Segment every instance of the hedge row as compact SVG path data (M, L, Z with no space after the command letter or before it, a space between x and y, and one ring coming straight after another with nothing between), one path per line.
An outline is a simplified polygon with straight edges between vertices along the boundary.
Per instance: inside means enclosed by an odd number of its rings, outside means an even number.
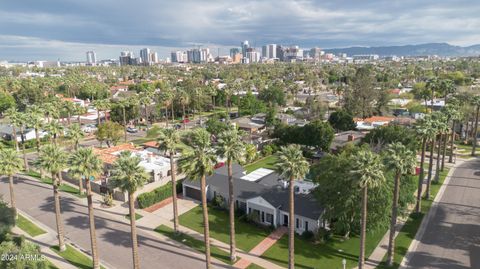
M172 186L170 182L165 185L157 188L150 192L140 194L137 198L137 203L138 201L139 208L143 209L160 202L172 196ZM177 181L177 187L176 185L177 193L182 190L182 183L181 181Z

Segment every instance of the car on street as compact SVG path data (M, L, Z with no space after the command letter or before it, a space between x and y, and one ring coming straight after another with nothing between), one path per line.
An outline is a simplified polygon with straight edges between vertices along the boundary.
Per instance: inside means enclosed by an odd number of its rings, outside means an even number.
M127 127L127 132L130 133L137 133L138 131L139 130L133 127Z

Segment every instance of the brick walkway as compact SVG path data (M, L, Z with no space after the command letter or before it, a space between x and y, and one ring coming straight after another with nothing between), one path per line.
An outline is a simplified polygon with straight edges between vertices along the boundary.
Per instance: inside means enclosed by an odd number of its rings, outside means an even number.
M267 237L263 240L248 253L256 256L260 256L277 242L282 236L288 232L288 228L283 226L281 226L274 231ZM234 267L237 268L244 269L248 267L251 263L251 262L246 259L241 259L236 263L235 262Z

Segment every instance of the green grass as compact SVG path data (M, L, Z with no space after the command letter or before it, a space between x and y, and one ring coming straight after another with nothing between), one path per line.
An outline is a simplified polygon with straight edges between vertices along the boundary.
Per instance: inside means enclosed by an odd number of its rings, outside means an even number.
M274 155L270 155L255 162L246 166L245 167L246 172L249 173L259 168L275 169L275 165L277 161L277 157Z
M235 225L236 235L236 240L237 248L248 252L270 234L269 230L260 228L251 224L236 219ZM208 212L209 212L210 234L211 237L228 244L229 242L229 219L228 212L221 210L209 207ZM203 234L203 218L201 205L179 216L179 221L181 225Z
M265 268L253 263L249 265L246 269L265 269Z
M139 220L139 219L143 218L143 216L137 213L135 213L135 220ZM130 220L130 214L126 214L128 215L125 215L125 218L129 220Z
M59 188L60 191L64 192L69 193L76 196L80 198L84 198L87 196L84 194L79 194L79 192L78 188L74 187L64 183L62 183ZM28 171L26 174L29 176L34 177L40 180L42 183L51 185L53 184L53 180L51 178L47 177L44 177L42 180L39 173L34 171Z
M359 237L356 236L346 240L339 236L334 236L330 242L317 244L297 237L295 239L295 267L306 269L342 269L342 259L346 259L347 263L347 268L352 268L356 266L358 262L358 255L360 246ZM262 257L281 266L288 267L288 236L283 236L280 240L263 254ZM367 234L366 247L366 256L368 257L373 251L387 230L381 230Z
M18 227L19 228L24 231L32 237L34 237L45 233L47 232L43 230L36 225L32 222L20 214L18 214L18 218L16 224Z
M440 176L439 183L432 182L431 187L431 198L428 200L422 200L421 208L421 212L419 213L412 212L409 217L402 229L399 233L395 240L395 248L394 263L390 268L385 262L387 257L385 256L382 263L377 267L379 269L398 268L403 258L406 254L411 243L415 237L418 230L420 226L424 216L427 214L431 207L433 202L448 173L449 169L445 168L444 172L440 172Z
M176 233L170 228L164 225L159 225L155 230L155 231L168 237L172 239L198 251L204 253L205 251L205 245L203 241L194 238L188 235L181 233ZM214 246L211 246L211 256L217 259L230 265L232 265L229 253L226 252Z
M93 264L92 260L89 257L67 244L66 246L66 250L62 252L60 252L58 246L54 246L50 248L68 262L78 268L83 269L88 269L92 268ZM101 268L105 269L102 265Z
M51 261L47 260L47 267L45 268L50 269L60 269L54 265Z

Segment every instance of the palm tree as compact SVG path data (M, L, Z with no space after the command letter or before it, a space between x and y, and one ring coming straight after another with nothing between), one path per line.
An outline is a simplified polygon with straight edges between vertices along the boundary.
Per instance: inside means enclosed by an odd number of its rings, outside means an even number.
M276 165L276 169L279 174L281 178L288 179L289 181L289 228L289 269L293 269L295 267L294 260L294 242L295 228L294 221L295 217L294 212L294 181L303 178L309 170L309 165L307 161L302 154L302 151L299 145L287 145L289 146L282 147L278 153L278 161Z
M414 169L416 165L416 157L415 153L409 150L403 145L399 142L392 144L388 145L386 149L384 158L387 169L395 172L394 188L391 218L389 240L387 255L387 262L389 266L393 266L394 248L394 241L395 229L397 221L398 211L398 205L400 186L400 180L402 176L406 175L411 174Z
M126 112L126 108L130 106L131 104L129 100L127 99L121 99L117 104L122 110L123 123L124 129L124 141L126 144L127 140L127 129Z
M437 149L436 170L435 174L434 181L438 183L439 179L440 169L441 149L442 145L442 139L447 139L448 127L446 116L442 115L442 119L441 117L438 121L437 129L439 134L438 146Z
M173 98L174 98L172 90L171 91L170 86L166 86L160 93L159 99L160 99L161 104L163 104L165 111L166 127L168 127L168 120L169 122L168 115L168 109L171 104L173 107Z
M431 111L433 112L434 103L435 93L435 92L439 86L439 83L437 79L436 78L432 78L434 79L431 79L427 82L426 87L428 89L431 91Z
M430 115L426 115L423 119L419 121L415 129L418 137L422 139L422 143L420 168L420 172L418 182L418 183L415 212L419 213L421 210L421 198L423 190L424 175L425 171L424 167L425 159L425 154L428 140L431 138L431 132L430 134L431 124L432 124Z
M457 122L461 120L463 117L464 116L461 110L458 109L458 105L455 110L453 112L451 116L452 122L451 136L450 143L450 153L448 162L453 164L454 146L455 138L456 130L455 132Z
M40 130L43 126L44 122L43 121L43 112L41 108L35 105L31 105L27 110L26 121L26 126L27 126L34 129L35 133L36 146L37 154L41 153L40 152L40 133L39 135ZM40 177L42 178L44 177L44 173L43 168L40 168Z
M29 170L29 166L26 154L25 139L24 131L26 123L27 123L27 118L25 113L19 113L18 116L18 121L20 128L20 132L22 144L22 152L24 164L24 168L26 172L27 171Z
M72 116L75 112L75 104L72 102L68 101L64 101L63 104L62 110L66 113L67 119L67 125L70 126L71 122L71 118Z
M447 103L449 93L450 94L454 94L456 90L456 89L455 85L453 81L449 79L446 79L441 81L439 86L441 90L444 95L444 100L446 105Z
M93 104L97 111L97 124L100 125L101 121L101 113L103 110L104 114L105 122L107 119L107 115L106 117L107 111L110 107L110 101L107 99L98 99L93 102Z
M148 130L149 120L149 114L148 107L152 102L152 93L148 92L141 92L139 96L139 102L140 106L143 106L145 115L145 122Z
M229 194L229 210L230 232L230 258L233 263L236 259L235 227L235 201L234 192L232 164L233 162L242 163L245 158L245 145L242 141L240 132L236 128L232 128L219 134L218 138L218 142L216 146L217 150L217 154L222 158L225 158L226 160L228 172Z
M179 144L180 144L180 136L178 132L174 129L163 129L159 134L158 140L159 148L160 150L165 151L169 153L170 163L171 170L170 168L172 191L172 201L173 209L174 231L178 233L178 209L177 205L176 180L176 165L174 159L175 154Z
M99 260L96 239L95 221L94 217L93 198L90 181L95 177L101 174L103 168L103 164L101 160L96 156L91 148L81 148L71 155L69 159L70 172L78 176L80 181L79 188L82 184L82 179L85 179L86 183L88 209L90 232L91 247L93 263L93 268L98 269L99 267Z
M430 143L431 143L430 147L429 164L428 171L427 184L425 194L425 198L429 200L430 194L430 187L432 178L433 166L434 161L433 158L435 151L435 146L437 141L438 129L440 123L441 125L440 120L442 116L439 112L436 112L431 114L431 120L429 126L428 133L431 134Z
M184 90L182 89L177 92L177 98L179 101L182 107L182 112L183 118L182 116L183 121L184 129L186 129L185 116L186 116L185 107L186 106L190 103L190 97L188 93Z
M74 150L78 150L79 145L79 141L84 137L84 134L80 127L81 126L76 123L72 125L71 125L67 133L67 139L71 140L73 142L74 146Z
M56 145L52 144L48 144L41 148L39 156L36 161L37 166L46 171L50 172L52 179L53 190L55 210L57 231L59 245L59 249L62 253L66 249L64 240L64 236L63 221L61 215L60 200L60 196L59 191L60 181L58 175L67 165L67 154L60 148Z
M472 98L471 104L476 107L475 118L474 126L473 131L472 149L471 156L475 156L476 155L477 139L477 133L479 116L480 108L480 96L476 96Z
M132 249L134 269L140 268L138 252L137 234L136 230L135 207L134 205L135 201L135 192L145 184L148 179L148 176L143 168L139 164L141 160L139 157L135 156L134 157L130 151L123 151L113 165L112 174L110 178L110 183L114 188L118 188L122 191L128 193L129 212L130 216Z
M358 183L362 192L361 211L361 221L360 242L359 269L363 269L365 258L365 244L366 236L367 214L368 189L377 187L384 183L385 179L383 171L383 166L380 159L380 156L367 149L362 149L353 157L353 168L351 172L354 176L358 176Z
M4 117L5 115L8 119L12 127L12 140L13 138L15 144L15 148L17 152L19 151L19 147L17 138L17 134L16 127L20 126L20 115L18 111L14 108L13 107L8 109L4 112Z
M57 120L53 120L48 123L45 126L46 132L47 130L49 134L52 142L55 144L57 144L57 139L63 132L64 128Z
M0 150L0 174L5 175L9 177L9 185L10 193L11 207L14 211L15 217L17 214L14 191L14 183L13 179L14 175L23 169L22 161L18 156L16 150L8 148L3 148L5 149Z
M205 129L199 128L201 129L195 129L191 134L190 138L187 142L188 145L192 147L192 150L184 153L182 158L179 163L180 171L186 175L191 180L200 180L201 184L202 206L203 213L204 235L206 262L206 268L208 269L211 267L209 227L207 201L206 194L206 176L212 175L216 161L216 156L211 145L210 134Z

